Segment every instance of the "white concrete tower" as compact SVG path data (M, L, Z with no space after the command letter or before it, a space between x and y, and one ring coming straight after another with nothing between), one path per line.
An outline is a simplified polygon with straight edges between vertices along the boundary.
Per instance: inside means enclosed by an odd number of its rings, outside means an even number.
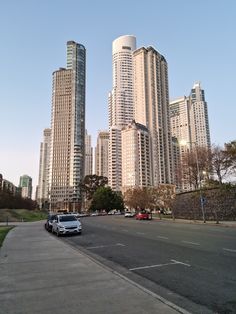
M208 114L207 102L205 100L205 95L204 91L201 87L200 82L196 82L198 83L195 83L191 91L190 96L191 103L190 110L190 117L191 129L192 137L191 142L195 142L197 146L201 146L210 148L211 144L210 137Z
M120 37L113 41L112 50L113 87L112 90L109 94L109 131L110 135L109 144L109 173L108 177L111 188L118 191L121 190L122 180L121 147L121 129L129 123L131 122L134 116L133 97L133 52L136 48L136 38L131 35L126 35Z

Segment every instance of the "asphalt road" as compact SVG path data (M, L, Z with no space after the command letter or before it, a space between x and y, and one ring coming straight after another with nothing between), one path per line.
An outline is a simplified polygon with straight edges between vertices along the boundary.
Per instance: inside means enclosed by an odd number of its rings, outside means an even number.
M99 216L97 217L85 217L81 219L83 227L83 234L79 236L63 237L62 239L74 246L78 247L91 256L114 270L172 302L193 313L236 313L236 228L231 228L203 225L188 224L154 220L150 221L137 221L133 218L124 218L124 216Z

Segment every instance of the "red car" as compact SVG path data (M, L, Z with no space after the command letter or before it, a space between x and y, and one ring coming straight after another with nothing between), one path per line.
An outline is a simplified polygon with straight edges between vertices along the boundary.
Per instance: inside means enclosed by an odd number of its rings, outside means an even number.
M136 215L136 219L139 220L151 220L152 218L152 214L146 211L140 211L142 212L138 212Z

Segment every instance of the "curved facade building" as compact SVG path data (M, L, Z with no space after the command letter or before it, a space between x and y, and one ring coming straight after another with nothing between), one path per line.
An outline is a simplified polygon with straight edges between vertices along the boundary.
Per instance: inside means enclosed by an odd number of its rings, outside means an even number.
M132 121L134 114L133 91L133 52L136 48L136 38L132 35L126 35L120 37L113 41L112 48L112 58L113 80L113 86L112 90L109 94L109 130L110 134L109 149L109 184L113 190L121 190L122 181L121 146L121 129L126 126Z

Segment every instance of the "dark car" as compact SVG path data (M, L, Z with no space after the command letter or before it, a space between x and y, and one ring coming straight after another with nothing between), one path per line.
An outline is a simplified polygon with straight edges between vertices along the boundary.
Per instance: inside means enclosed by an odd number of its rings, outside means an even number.
M151 220L152 218L152 214L144 210L139 212L136 214L136 219L139 220Z
M45 229L50 232L52 232L52 225L53 219L54 221L57 215L55 214L49 214L47 218L47 221L45 223Z

